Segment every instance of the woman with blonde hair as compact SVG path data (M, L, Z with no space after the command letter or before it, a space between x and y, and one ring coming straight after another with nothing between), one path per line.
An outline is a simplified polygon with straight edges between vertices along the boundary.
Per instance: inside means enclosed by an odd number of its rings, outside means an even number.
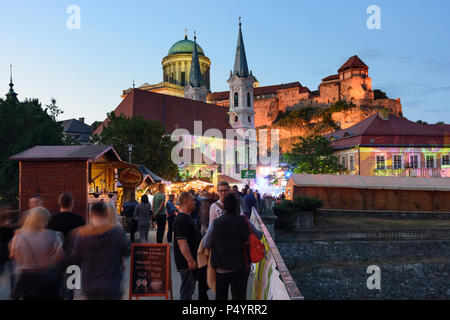
M62 241L59 233L46 229L50 216L49 211L41 206L31 209L24 222L23 226L13 238L11 244L10 257L15 260L19 273L17 282L12 292L12 297L16 299L23 298L24 300L35 299L60 299L61 279L61 271L55 266L64 258L64 252L62 248Z

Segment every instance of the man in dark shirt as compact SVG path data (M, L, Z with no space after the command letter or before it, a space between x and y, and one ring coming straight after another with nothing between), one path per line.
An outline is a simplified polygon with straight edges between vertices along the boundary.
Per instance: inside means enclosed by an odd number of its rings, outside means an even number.
M74 199L72 193L63 193L59 195L58 201L60 208L60 212L56 213L51 217L47 227L52 230L60 232L64 235L64 239L63 248L68 257L69 256L73 243L73 230L86 224L82 216L72 212L74 207ZM74 291L66 288L65 292L67 300L73 300ZM67 261L69 260L65 259L66 265L63 264L64 269L67 265ZM63 274L66 279L68 274L66 272ZM66 281L62 282L65 283Z
M194 197L188 192L183 192L180 196L179 201L181 208L179 213L175 219L174 226L175 239L174 250L175 263L180 274L182 282L180 290L180 300L192 300L192 296L195 291L195 271L197 268L196 260L198 247L201 240L201 234L190 215L195 210L195 204Z
M82 216L72 212L74 207L74 199L72 193L63 193L59 195L58 201L60 208L60 212L53 214L48 224L48 229L60 232L64 235L64 243L63 247L65 251L70 250L71 236L71 232L75 229L86 224Z

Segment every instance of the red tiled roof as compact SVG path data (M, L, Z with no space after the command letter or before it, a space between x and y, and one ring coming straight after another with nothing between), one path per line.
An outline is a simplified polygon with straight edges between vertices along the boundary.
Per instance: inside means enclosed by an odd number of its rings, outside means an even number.
M202 131L212 128L220 129L224 134L226 129L231 129L228 119L227 109L216 105L178 97L152 92L137 89L133 89L122 101L114 111L116 115L122 114L128 117L137 116L141 116L148 120L153 120L161 122L167 134L171 133L177 128L187 129L192 135L194 132L194 120L202 121ZM95 130L94 134L100 134L107 122L107 119Z
M331 75L324 78L323 77L322 81L326 82L324 81L339 80L339 74L335 74L337 75Z
M307 87L303 87L299 81L295 82L284 84L268 86L263 86L254 88L254 96L269 94L276 94L278 90L280 90L298 87L300 93L309 92L309 90ZM229 99L229 91L223 91L221 92L213 92L208 95L208 99L212 101L216 101L225 100Z
M363 67L368 69L368 66L356 55L348 59L346 63L337 71L340 72L353 67Z
M359 145L366 146L439 146L450 145L450 125L424 125L393 115L389 115L389 120L384 120L375 114L349 128L331 133L325 136L330 139L334 137L332 144L334 149L344 149L353 147Z

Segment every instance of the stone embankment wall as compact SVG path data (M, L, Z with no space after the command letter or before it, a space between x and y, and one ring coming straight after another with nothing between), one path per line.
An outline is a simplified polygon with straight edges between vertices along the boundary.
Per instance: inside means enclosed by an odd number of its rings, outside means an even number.
M305 299L446 299L450 299L450 240L417 240L393 241L283 241L281 236L277 243L278 248L292 276ZM381 289L368 290L367 280L370 275L366 271L370 265L378 265L381 271Z

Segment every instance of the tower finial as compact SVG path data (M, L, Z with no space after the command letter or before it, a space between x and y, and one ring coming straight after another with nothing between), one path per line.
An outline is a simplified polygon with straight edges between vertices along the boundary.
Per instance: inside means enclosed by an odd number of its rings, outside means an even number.
M184 29L185 33L185 40L187 40L187 33L188 29L186 28Z
M239 15L239 26L240 28L242 23L241 22L241 17Z
M133 83L132 86L134 90L135 88L135 80L133 78Z
M194 29L194 43L196 40L196 31Z
M8 93L6 95L7 99L10 100L15 101L13 102L18 102L17 95L14 91L13 89L14 83L13 85L12 74L12 65L10 62L10 81L9 85L10 89Z

